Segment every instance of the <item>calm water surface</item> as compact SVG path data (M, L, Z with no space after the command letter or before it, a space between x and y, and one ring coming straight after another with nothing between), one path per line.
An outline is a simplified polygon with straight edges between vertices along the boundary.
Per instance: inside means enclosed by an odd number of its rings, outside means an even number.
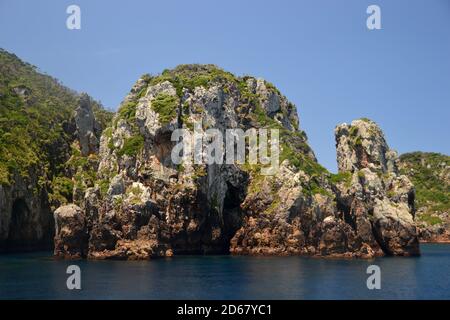
M223 256L186 256L149 261L81 261L71 262L52 259L51 252L0 255L0 299L450 299L450 245L426 244L422 246L422 256L418 258L381 258L369 261L361 260L330 260L301 257L245 257ZM82 271L82 290L68 290L66 286L67 275L66 268L71 264L78 264ZM382 290L368 290L366 286L367 275L366 270L371 263L380 266L382 274Z

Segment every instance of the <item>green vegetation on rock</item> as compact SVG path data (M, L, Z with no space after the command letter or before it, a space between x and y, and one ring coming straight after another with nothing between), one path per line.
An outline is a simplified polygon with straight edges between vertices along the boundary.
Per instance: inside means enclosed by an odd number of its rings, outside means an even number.
M139 151L141 151L144 145L144 140L143 136L138 134L131 137L125 140L122 148L118 151L117 155L120 156L126 155L129 156L135 156L137 155Z
M154 111L159 114L159 121L164 125L169 123L176 118L177 114L177 108L179 104L179 100L178 97L164 93L160 93L152 100L151 105Z
M19 176L32 186L36 194L42 188L46 190L50 207L55 210L57 206L74 201L73 197L75 190L84 190L88 187L94 185L96 178L96 165L98 161L95 155L82 156L78 144L75 140L75 126L74 113L79 104L80 95L64 86L57 80L38 71L36 67L22 61L16 56L0 49L0 185L13 185ZM91 99L90 103L96 120L101 130L108 126L112 117L112 113L106 110L98 103ZM38 179L37 185L32 182L33 177Z
M340 172L336 174L331 174L330 179L330 181L334 184L344 183L346 187L350 187L351 186L352 174L351 172Z
M400 158L399 168L401 173L409 177L415 186L416 190L416 207L428 213L441 212L449 212L450 208L450 185L449 181L450 177L450 157L439 153L431 153L416 152L404 154Z
M176 89L178 95L181 99L183 92L183 88L193 91L195 87L202 86L206 88L215 83L219 83L232 82L236 81L236 77L232 74L223 70L212 64L205 65L197 64L187 64L183 65L180 65L171 70L164 70L161 75L155 77L150 80L150 85L154 85L166 81L171 82Z
M135 101L129 101L123 104L122 104L118 111L118 115L117 119L123 119L127 121L128 122L133 122L135 119L137 102Z
M64 187L65 191L60 191L64 166L73 138L67 129L71 124L73 113L78 105L79 94L65 87L55 79L39 72L36 67L22 61L16 56L0 49L0 184L7 185L11 183L13 175L17 174L27 179L31 173L39 174L43 186L47 184L50 190L55 189L51 195L55 198L60 198L66 194L67 188ZM94 114L102 129L106 127L111 118L111 113L103 109L101 105L92 100Z
M423 213L425 214L421 214L418 218L418 220L425 222L427 224L432 226L437 224L441 224L443 221L439 217L432 215L428 213Z
M35 67L23 62L14 55L0 49L0 184L10 184L12 174L18 174L26 178L29 174L29 170L35 170L39 167L45 171L44 175L50 175L62 161L61 157L53 157L48 153L53 147L66 145L69 138L64 132L62 124L68 122L77 102L77 97L75 93L59 84L57 80L37 72Z
M58 177L55 177L52 182L52 193L49 194L49 199L50 203L56 203L61 205L69 203L72 201L73 192L74 186L74 182L69 178L62 176Z

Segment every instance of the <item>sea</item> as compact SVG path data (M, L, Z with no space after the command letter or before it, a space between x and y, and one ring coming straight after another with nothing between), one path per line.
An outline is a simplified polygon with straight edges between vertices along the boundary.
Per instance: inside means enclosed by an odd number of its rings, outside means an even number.
M144 261L66 261L53 258L52 252L40 252L0 255L0 299L86 299L90 300L103 299L185 299L255 300L259 299L278 300L282 299L297 300L387 299L391 300L414 299L450 299L450 244L422 244L420 257L383 257L370 260L348 259L329 259L293 256L287 257L260 257L223 255L219 256L182 256Z

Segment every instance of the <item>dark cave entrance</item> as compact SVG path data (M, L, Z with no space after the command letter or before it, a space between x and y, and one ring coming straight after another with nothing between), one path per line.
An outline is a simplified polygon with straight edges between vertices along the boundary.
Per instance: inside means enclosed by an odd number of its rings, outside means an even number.
M30 235L30 211L24 199L20 198L14 201L11 212L11 218L9 228L9 233L8 237L9 249L13 250L27 245L28 239Z
M245 193L243 188L233 186L233 185L227 182L227 191L224 200L223 209L224 235L225 237L224 252L229 253L230 241L235 234L238 229L242 226L244 213L241 208L241 204L245 197Z
M357 227L355 219L352 215L351 212L351 208L347 205L341 201L338 200L337 203L337 208L339 213L340 211L341 215L341 216L347 224L349 224L354 231L357 231Z
M408 205L411 211L413 217L414 219L416 214L415 199L415 192L411 192L409 193L408 194Z

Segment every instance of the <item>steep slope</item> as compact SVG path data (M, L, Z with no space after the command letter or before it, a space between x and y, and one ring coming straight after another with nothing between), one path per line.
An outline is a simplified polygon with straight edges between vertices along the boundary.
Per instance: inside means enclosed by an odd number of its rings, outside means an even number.
M403 174L408 176L414 184L416 189L416 200L417 218L420 228L420 236L422 241L441 242L450 242L450 157L448 156L436 153L429 153L416 152L412 153L404 154L400 157L399 166L400 170Z
M78 135L74 114L79 104L80 96L75 92L66 88L49 76L37 72L35 67L22 61L14 55L0 49L0 251L30 249L51 246L54 229L51 209L71 200L72 181L64 171L63 165L72 153L71 145ZM92 100L92 106L101 124L96 134L100 135L102 125L105 126L110 115Z
M113 119L112 126L104 131L100 141L97 179L73 205L60 207L55 213L56 228L55 255L65 257L87 257L97 259L144 259L175 254L195 253L271 254L278 255L299 254L325 256L368 257L383 255L418 255L419 247L413 217L414 194L412 185L406 177L399 175L392 164L394 153L388 148L380 129L371 121L357 121L336 131L341 174L333 175L317 163L315 156L308 144L306 135L300 128L296 108L271 83L248 76L237 77L212 65L182 65L157 76L144 75L136 82ZM279 169L272 175L263 174L268 165L244 163L222 164L193 163L185 156L180 164L174 163L172 153L176 143L171 138L173 131L181 128L192 131L200 121L203 132L199 150L208 150L208 129L218 129L222 137L226 137L226 129L279 129ZM271 144L278 139L271 135Z

